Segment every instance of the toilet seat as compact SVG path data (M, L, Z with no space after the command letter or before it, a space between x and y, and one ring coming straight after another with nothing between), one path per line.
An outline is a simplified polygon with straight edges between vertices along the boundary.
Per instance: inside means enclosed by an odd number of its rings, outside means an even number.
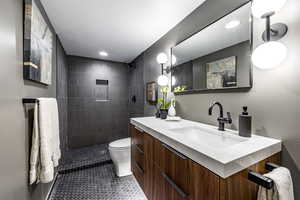
M117 150L127 149L130 148L131 144L131 139L129 138L124 138L126 139L121 139L110 143L109 146L110 149Z

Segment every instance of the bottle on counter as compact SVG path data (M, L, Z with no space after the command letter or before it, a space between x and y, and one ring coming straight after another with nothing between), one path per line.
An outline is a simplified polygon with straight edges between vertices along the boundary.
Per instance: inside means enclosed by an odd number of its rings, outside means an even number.
M239 115L239 135L243 137L251 137L252 131L252 117L247 111L248 107L244 105L242 114Z

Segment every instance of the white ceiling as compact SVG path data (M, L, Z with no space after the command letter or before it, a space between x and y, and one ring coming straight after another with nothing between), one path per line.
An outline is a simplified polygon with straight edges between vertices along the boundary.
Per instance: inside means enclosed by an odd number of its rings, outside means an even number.
M251 13L251 3L249 3L238 9L206 28L201 31L190 38L184 41L175 47L173 49L173 53L176 57L177 61L176 65L178 65L186 62L203 56L234 45L251 39L251 25L250 21ZM226 24L235 20L240 21L240 25L234 28L230 29L225 28Z
M98 58L128 63L149 47L206 0L41 0L44 7L67 53L67 54L94 58ZM110 55L106 58L99 56L99 51L106 51Z

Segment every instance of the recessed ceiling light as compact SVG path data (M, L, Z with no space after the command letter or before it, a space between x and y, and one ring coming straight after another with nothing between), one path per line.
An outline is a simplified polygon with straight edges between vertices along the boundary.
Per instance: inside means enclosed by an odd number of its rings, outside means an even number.
M240 21L236 20L232 20L234 21L230 21L230 22L226 24L225 28L227 29L231 29L236 27L240 25Z
M102 56L107 57L108 55L108 53L104 51L99 52L99 55Z

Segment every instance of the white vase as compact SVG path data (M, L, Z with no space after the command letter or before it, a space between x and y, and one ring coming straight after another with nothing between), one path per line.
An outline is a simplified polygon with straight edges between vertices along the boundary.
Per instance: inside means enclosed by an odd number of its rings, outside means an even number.
M177 116L176 115L176 111L174 106L173 103L170 105L170 107L168 111L168 115L171 117Z

